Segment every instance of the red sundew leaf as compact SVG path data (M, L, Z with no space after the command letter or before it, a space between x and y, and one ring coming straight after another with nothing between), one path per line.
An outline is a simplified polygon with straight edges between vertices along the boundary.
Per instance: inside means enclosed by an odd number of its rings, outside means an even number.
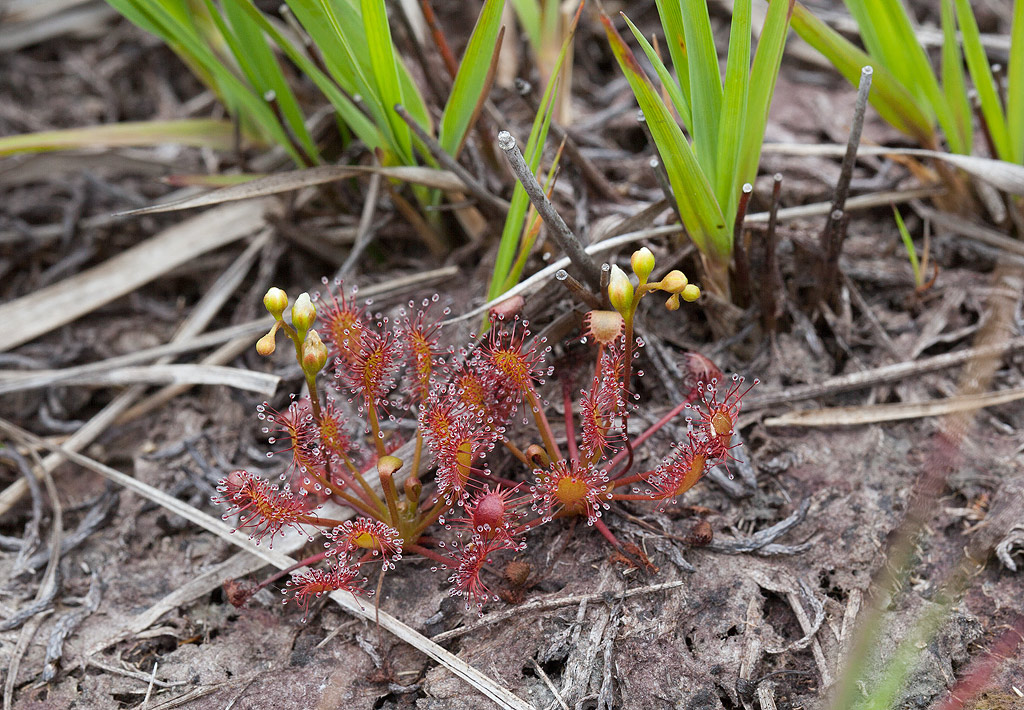
M307 620L310 602L334 591L342 590L350 592L353 596L367 594L360 584L365 580L360 578L358 568L345 565L331 565L328 569L314 568L292 575L282 592L285 596L283 603L287 604L289 595L304 612L303 623Z
M481 346L482 358L494 380L518 392L520 397L525 393L533 391L536 384L541 383L544 376L550 373L550 368L544 369L544 361L548 349L540 349L543 343L527 342L530 335L527 323L516 318L509 327L501 327L502 321L498 320L490 330L487 339Z
M367 327L365 323L363 310L354 304L351 298L346 297L339 283L336 292L329 294L330 302L321 299L318 316L321 322L320 330L333 348L333 355L349 363L353 363L361 351L362 339Z
M215 504L227 506L223 518L239 514L240 518L235 530L250 530L249 537L260 544L265 536L269 536L269 547L273 547L273 538L287 526L306 534L299 525L316 519L315 514L307 512L304 499L293 495L287 485L283 490L261 477L244 470L236 470L220 481L217 490L222 494L211 499Z
M650 494L653 499L666 500L675 503L676 499L696 484L718 461L717 446L708 438L690 431L686 442L677 444L669 457L653 471L647 479L652 488Z
M430 317L428 313L430 305L438 300L437 294L430 300L423 301L423 309L416 312L415 317L405 317L400 336L405 345L405 350L411 361L411 370L413 374L413 398L416 402L425 400L429 394L431 379L436 362L442 353L439 348L438 333L441 327L440 321ZM448 315L450 309L444 309L442 315ZM410 301L409 308L414 308L414 303Z
M741 407L742 399L760 380L754 379L750 386L741 392L741 388L745 381L744 377L734 376L730 387L719 402L718 379L712 379L708 384L698 385L699 392L696 402L686 407L696 412L691 422L696 426L701 427L708 438L725 449L729 448Z
M508 542L499 538L486 539L477 537L462 549L462 554L457 557L457 566L448 580L453 586L449 593L453 597L465 597L467 610L475 605L481 615L483 606L488 600L498 601L497 595L493 594L481 578L481 573L491 554L509 548Z

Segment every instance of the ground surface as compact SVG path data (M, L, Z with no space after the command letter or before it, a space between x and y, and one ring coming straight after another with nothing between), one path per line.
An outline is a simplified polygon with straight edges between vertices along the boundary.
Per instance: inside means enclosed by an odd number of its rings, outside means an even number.
M821 218L782 223L780 252L789 301L783 330L770 340L746 330L726 344L715 340L700 308L672 315L654 307L644 316L649 346L683 367L685 350L703 352L723 370L761 379L743 419L744 449L756 475L757 491L739 497L707 479L685 497L687 508L655 512L641 505L610 511L609 527L646 551L658 571L639 572L612 558L610 546L585 526L549 525L536 532L524 559L535 572L523 606L492 602L480 618L448 599L446 576L410 559L386 580L380 606L429 638L448 631L442 645L537 708L559 707L549 683L568 707L727 709L758 706L751 683L769 674L777 708L820 708L822 690L834 680L893 531L905 517L914 480L934 468L939 423L934 418L833 428L770 427L763 420L794 407L766 400L838 376L969 347L1004 292L992 276L999 255L949 234L936 234L932 249L941 272L932 289L918 296L887 209L855 214L844 251L843 271L877 323L848 294L836 315L812 323L801 315L807 287L799 242L816 240ZM306 623L272 591L261 592L243 610L227 605L219 581L246 571L237 548L82 468L64 465L54 472L65 538L75 540L56 568L56 598L26 624L0 632L0 665L15 708L484 708L490 703L461 680L414 649L330 604L317 606ZM106 216L170 192L159 176L227 169L234 157L172 149L0 160L0 299L11 301L93 266L183 219L176 214L111 221ZM51 38L0 56L0 135L113 121L210 115L218 109L169 51L123 22L100 18L97 36ZM915 543L912 574L885 607L883 657L931 606L967 548L989 533L998 541L1012 526L1024 491L1024 407L1011 403L979 413L948 464L953 473L929 503L927 524ZM105 431L84 453L209 512L215 480L234 467L268 467L254 409L262 396L203 386ZM4 369L61 368L161 344L246 245L237 244L212 252L61 328L0 356ZM657 185L644 166L650 151L633 120L633 98L610 64L592 16L581 29L574 102L581 144L614 185L632 184L622 205L603 204L572 174L560 184L559 207L580 226L596 227L658 198ZM357 221L365 183L341 185L332 201L315 200L281 219L211 329L255 318L260 297L272 282L298 293L339 267L349 246L330 239ZM899 701L902 708L926 709L1019 614L1024 598L1020 573L1005 568L983 544L986 562L954 602L935 636L919 646L920 666ZM457 242L451 257L432 257L385 199L377 213L376 243L349 279L365 287L452 263L460 277L380 296L377 307L385 310L436 291L456 311L479 299L488 275L489 246ZM854 92L815 66L786 61L766 140L814 143L844 141ZM111 388L67 387L4 395L0 416L56 440L76 430L117 395ZM44 579L45 557L26 567L18 552L35 516L26 498L6 505L0 518L0 616L9 619L30 608ZM795 403L807 407L923 400L956 394L960 370L951 368ZM762 174L783 173L783 206L828 200L839 168L834 160L764 155ZM1024 662L1016 654L1003 663L974 707L983 710L1024 708ZM644 355L643 415L653 420L672 404L664 360ZM902 167L866 160L854 177L855 192L912 184ZM528 301L527 311L541 327L569 307L563 291L551 285ZM70 616L79 616L51 681L40 682L49 638ZM729 555L729 544L788 519L793 523L772 547ZM285 375L276 403L298 385L297 371L246 352L239 364ZM1003 389L1022 386L1019 353L998 361L991 386ZM497 88L495 104L524 133L528 112L508 90ZM715 534L711 548L685 544L695 525L692 507L702 508ZM184 587L198 590L157 618L145 616L160 600ZM866 139L890 144L902 140L869 114ZM47 503L35 551L46 552L53 517ZM1020 335L1019 289L1010 294L1009 330ZM656 460L670 443L667 433L639 453ZM17 466L0 461L0 485L16 484ZM765 209L770 180L758 183L754 210ZM981 14L986 31L1006 31L997 14ZM680 264L695 273L691 253ZM356 206L339 217L337 203Z

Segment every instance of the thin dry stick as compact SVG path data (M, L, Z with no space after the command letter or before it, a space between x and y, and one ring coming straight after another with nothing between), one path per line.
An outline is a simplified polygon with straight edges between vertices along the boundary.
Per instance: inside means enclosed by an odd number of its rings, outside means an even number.
M533 205L544 221L553 237L572 262L581 272L588 285L596 291L600 286L600 272L598 266L590 257L581 241L569 228L550 202L524 159L515 139L509 132L503 130L498 133L498 145L505 153L517 178L523 186Z
M576 279L563 269L561 269L554 274L555 280L563 284L570 293L581 302L593 309L601 309L603 305L601 300L592 293Z
M239 204L221 206L184 221L98 265L45 288L0 305L0 322L5 326L5 337L0 344L0 351L5 351L53 330L122 296L200 255L249 235L265 227L265 220L277 211L279 203L271 198Z
M846 150L841 166L841 170L832 204L832 210L845 210L845 205L860 144L864 118L872 81L873 68L869 66L862 67L852 123Z
M745 413L779 405L882 384L900 381L912 376L956 366L977 358L998 357L1024 349L1024 335L1005 342L972 348L914 361L904 362L831 378L820 383L793 387L781 392L745 398L743 408Z
M268 316L239 324L208 332L186 341L181 342L173 340L169 343L97 361L60 369L48 370L26 370L8 371L0 373L0 391L8 380L17 380L21 389L31 389L45 387L55 382L91 374L111 371L120 368L142 364L169 356L175 356L209 348L237 338L261 335L269 330L273 323L272 319Z
M357 228L355 240L348 256L335 275L336 280L344 278L353 267L362 253L369 244L372 234L370 229L376 209L382 177L378 172L371 176L363 208Z
M746 213L753 190L753 184L745 183L742 187L733 228L734 269L736 286L735 296L738 304L745 307L749 303L751 284L750 265L746 247L743 238L743 229Z
M465 187L477 200L482 208L493 216L504 218L507 214L510 206L508 202L493 194L475 177L442 148L438 141L425 131L408 113L404 106L396 103L394 110L408 125L412 131L426 147L433 158L442 166L454 174L464 183Z
M169 511L186 519L229 542L252 553L280 569L293 567L297 561L288 555L257 545L245 537L232 534L231 528L221 521L151 486L79 453L66 450L28 432L0 418L0 430L25 439L34 445L61 453L74 463L98 474L160 505ZM378 625L432 658L469 683L500 706L517 710L536 710L490 678L387 613L380 610ZM331 599L354 615L373 622L378 621L377 614L361 605L348 594L332 592Z
M760 302L762 327L769 333L775 333L777 327L778 305L778 299L783 290L782 280L777 261L777 237L776 232L780 200L781 187L783 179L781 172L773 175L773 188L767 228L764 238L765 242L764 271L762 275L763 281L760 292Z
M268 396L274 394L281 377L238 368L200 364L154 364L143 366L129 366L106 371L74 375L61 374L52 376L46 381L40 383L39 378L26 382L9 379L0 382L0 394L58 385L95 387L140 384L152 385L175 384L217 384L258 393Z
M763 423L767 427L798 426L845 426L968 413L987 407L999 405L1024 399L1024 387L995 392L961 395L922 402L906 402L858 407L841 407L794 411L778 417L765 419Z
M530 657L530 661L536 671L550 691L559 705L565 710L569 710L568 706L565 702L558 690L554 685L550 678L534 658Z

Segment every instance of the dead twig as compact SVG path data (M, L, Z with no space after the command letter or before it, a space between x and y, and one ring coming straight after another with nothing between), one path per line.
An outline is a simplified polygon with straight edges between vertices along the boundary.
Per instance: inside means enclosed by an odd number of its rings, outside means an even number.
M967 348L963 350L914 361L909 361L830 378L820 383L791 387L782 392L747 397L744 401L744 412L748 413L782 404L817 398L833 394L904 380L926 372L936 371L963 364L978 358L999 357L1024 349L1024 335L1003 342Z
M553 237L578 270L579 269L588 285L595 290L599 289L601 281L600 271L577 236L572 232L550 202L524 159L515 139L509 132L502 130L498 135L499 146L504 151L517 178L523 186L533 205L544 221Z

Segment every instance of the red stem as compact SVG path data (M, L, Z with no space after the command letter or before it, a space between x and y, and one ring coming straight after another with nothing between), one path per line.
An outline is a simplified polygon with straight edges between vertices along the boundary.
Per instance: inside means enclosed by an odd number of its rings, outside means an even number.
M638 436L633 443L634 446L639 446L673 419L693 400L693 396L688 396L685 400L671 410L654 424ZM627 450L622 450L613 457L608 466L609 470L613 470L628 454Z
M288 567L278 571L258 584L250 592L250 597L254 594L285 576L298 568L315 564L323 560L328 556L329 550L326 550L299 561Z
M432 550L417 544L412 544L405 546L406 550L419 554L443 565L450 568L457 566L454 560L443 556Z
M621 543L616 539L614 535L601 518L596 518L594 525L611 544L617 548L621 549L622 547Z

